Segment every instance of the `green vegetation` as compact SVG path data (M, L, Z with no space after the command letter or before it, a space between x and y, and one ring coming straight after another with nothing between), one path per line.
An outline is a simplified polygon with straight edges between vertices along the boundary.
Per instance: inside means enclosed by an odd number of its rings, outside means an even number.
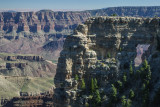
M95 89L94 79L92 77L91 82L91 92L94 93Z
M131 107L131 105L132 101L130 99L126 99L126 96L122 96L121 100L122 106L123 107Z
M133 90L131 89L130 88L129 95L130 99L133 99L135 95Z
M127 77L125 73L124 72L122 79L122 80L125 84L127 81Z
M58 62L58 60L52 60L51 59L52 63L57 64Z
M149 94L151 86L150 82L151 78L151 73L150 66L148 64L147 60L144 60L144 61L140 69L135 71L135 74L134 72L133 65L132 67L132 62L130 63L129 72L124 72L119 80L113 82L113 84L111 86L111 93L109 97L109 102L107 106L116 106L117 102L118 104L120 100L121 102L122 107L131 107L133 102L137 101L137 98L134 98L138 96L138 100L140 103L141 101L140 106L147 107L149 104ZM155 100L156 104L158 101ZM134 80L136 81L133 81Z
M82 83L81 88L82 90L86 90L84 89L86 88L84 79L82 79Z
M79 80L77 73L75 76L75 80L79 81L77 80Z
M98 79L94 78L94 88L97 89L98 89L97 80Z
M119 50L121 53L122 49L121 46Z
M107 56L109 58L111 58L111 55L108 51Z
M95 103L95 105L100 105L101 101L101 99L99 91L100 90L96 90L94 95L93 100Z
M133 72L132 61L130 64L130 68L129 71L131 77L133 74Z
M92 107L97 107L101 105L101 103L107 99L107 103L108 102L106 106L113 107L118 105L116 104L122 104L118 106L126 107L130 107L134 105L131 104L135 104L134 102L138 103L141 102L139 105L139 106L146 107L149 105L149 94L151 87L150 81L151 79L151 73L150 66L147 61L145 59L141 67L135 71L132 62L130 64L129 68L121 74L120 73L120 78L110 81L109 85L112 87L108 86L105 87L111 87L108 89L110 89L108 94L104 95L105 94L104 90L99 89L99 80L98 82L96 78L91 78L88 87L85 83L84 79L82 79L81 83L82 83L81 87L83 96L84 95L87 95L89 100L87 104L88 105ZM158 100L154 100L154 102L158 103ZM160 95L156 97L156 98L160 98ZM90 89L87 89L88 88ZM83 91L84 90L86 91Z
M0 97L6 98L10 98L14 97L19 96L19 93L20 91L23 92L33 93L34 94L47 91L54 86L53 77L47 77L43 78L37 77L31 78L33 77L19 77L13 76L15 77L9 76L0 76L1 81L0 82Z
M117 101L117 89L112 83L112 89L111 98L111 102L113 102Z
M110 15L112 16L119 16L115 13L113 14Z

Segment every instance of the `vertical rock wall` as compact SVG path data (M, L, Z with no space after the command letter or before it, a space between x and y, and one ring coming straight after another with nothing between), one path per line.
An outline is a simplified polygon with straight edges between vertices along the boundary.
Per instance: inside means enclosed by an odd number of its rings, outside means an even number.
M138 44L150 44L150 51L155 52L158 47L159 41L159 28L160 18L147 18L125 17L99 17L95 18L91 18L86 21L84 25L79 25L75 31L73 35L67 37L66 42L65 40L64 48L60 55L57 68L57 72L55 78L55 83L56 87L55 92L55 102L60 103L67 102L65 103L74 105L77 99L76 95L78 92L78 85L82 83L75 80L75 75L77 74L80 80L84 78L86 83L86 87L89 87L89 80L93 77L104 80L100 83L102 88L106 87L108 82L104 82L106 81L110 81L117 78L122 72L126 72L129 68L130 62L134 62L136 55L136 48ZM99 69L100 64L104 65L104 63L107 67ZM61 99L61 102L60 102L56 99Z

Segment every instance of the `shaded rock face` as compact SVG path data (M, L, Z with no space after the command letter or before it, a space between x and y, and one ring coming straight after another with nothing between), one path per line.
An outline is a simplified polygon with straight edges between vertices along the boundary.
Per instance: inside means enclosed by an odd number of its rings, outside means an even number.
M64 48L60 55L58 62L57 71L54 81L56 86L54 98L56 103L61 104L72 105L72 106L78 102L80 103L78 97L75 97L78 91L77 89L79 84L82 83L75 80L75 75L77 74L80 80L83 78L85 79L86 87L89 88L91 78L96 77L102 89L107 90L109 87L108 83L114 79L115 80L124 72L128 71L131 60L133 63L137 54L136 49L137 45L142 44L149 44L150 46L148 50L151 52L147 57L157 51L159 44L159 37L160 31L159 33L160 26L159 28L160 18L147 18L125 17L99 17L95 18L91 18L86 21L85 24L79 25L72 35L67 37L64 44ZM103 67L104 64L107 64L108 66ZM158 60L157 58L153 60Z

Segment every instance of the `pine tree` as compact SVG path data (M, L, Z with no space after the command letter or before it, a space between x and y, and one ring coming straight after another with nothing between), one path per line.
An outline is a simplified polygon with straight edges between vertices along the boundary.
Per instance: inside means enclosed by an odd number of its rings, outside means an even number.
M109 58L111 58L111 55L108 51L107 56Z
M130 76L132 76L133 72L132 62L131 60L130 66L129 73L130 71Z
M124 73L122 79L125 84L127 81L127 77Z
M133 99L135 95L133 90L131 88L129 94L130 99Z
M84 89L86 88L84 79L82 79L82 83L81 88L82 90L86 90Z
M122 106L123 107L125 107L126 103L126 96L122 96L121 100Z
M132 101L129 99L125 100L128 101L126 103L126 107L131 107Z
M112 84L112 91L111 95L111 99L114 103L117 99L117 91L116 87Z
M77 80L79 80L77 73L75 76L75 80L79 81Z
M94 81L92 77L91 82L91 92L94 93L95 89L94 85Z
M98 79L94 78L94 88L97 89L98 89L97 80Z
M123 95L121 99L122 107L131 107L131 105L132 101L130 99L126 99L125 95L124 97Z
M100 104L101 103L101 99L100 95L99 90L96 90L95 95L95 100L96 104Z
M145 58L143 65L145 70L146 68L147 70L148 64L148 63L146 59Z
M151 79L151 74L150 65L148 65L147 68L147 72L146 79L149 80Z
M112 16L119 16L115 13L113 14L110 15Z
M116 86L119 90L121 93L123 89L122 90L123 83L121 81L117 81L117 86Z

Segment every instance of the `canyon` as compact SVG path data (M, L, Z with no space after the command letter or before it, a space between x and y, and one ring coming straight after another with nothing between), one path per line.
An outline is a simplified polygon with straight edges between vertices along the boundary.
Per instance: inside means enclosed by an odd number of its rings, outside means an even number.
M49 10L43 10L35 12L1 12L0 15L0 52L12 53L31 54L35 54L43 56L46 59L54 60L58 60L59 54L60 52L63 48L63 44L66 37L67 36L73 33L73 29L75 29L76 28L78 24L84 23L89 17L104 16L111 16L112 14L116 14L119 16L125 16L146 17L150 17L159 16L160 14L160 7L156 6L153 6L149 7L115 7L100 9L94 10L78 11L56 12Z
M141 107L143 104L142 100L137 98L142 96L137 93L141 93L141 85L143 81L142 77L133 82L136 77L139 68L141 73L150 73L146 75L152 76L147 80L145 78L148 77L143 77L147 82L148 81L149 87L153 88L149 88L148 97L149 102L146 104L154 104L155 97L159 89L159 74L158 69L159 57L159 34L160 18L121 17L97 17L95 18L90 18L83 24L81 24L77 27L72 35L67 37L64 44L64 48L61 53L58 62L56 75L54 79L55 85L56 87L54 97L54 101L62 106L72 106L79 105L83 106L87 105L93 106L99 103L93 103L97 97L95 93L100 93L98 98L104 98L100 106L112 105L113 106L121 106L121 100L122 95L128 96L129 101L128 93L131 89L136 94L135 99L133 98L131 102L132 106ZM143 56L142 60L146 64L142 64L138 67L134 67L134 61L137 54L136 49L137 45L150 45L147 51L141 56ZM97 87L96 92L92 94L91 82L93 78L96 79ZM111 98L112 89L116 90L117 94L114 95L117 96L116 101ZM123 79L122 79L125 75L127 76L128 86L123 85ZM85 82L85 90L81 87ZM121 86L116 86L118 80ZM124 88L123 92L119 87ZM150 54L144 54L149 52ZM114 101L111 104L110 101ZM146 66L146 68L142 67Z
M6 62L0 68L6 68L8 73L11 69L13 73L3 74L2 80L6 78L5 76L13 74L19 74L15 76L25 76L24 74L29 75L31 82L29 86L35 91L35 89L32 85L35 81L42 84L50 82L54 82L52 80L55 74L54 83L55 87L53 88L51 93L28 95L19 97L19 94L9 101L2 100L4 106L8 105L17 107L22 106L73 106L78 105L85 106L86 104L92 106L91 102L95 96L90 93L90 89L92 78L96 79L100 96L103 100L101 104L103 106L107 104L110 100L110 94L112 90L112 84L116 84L117 81L122 81L121 78L125 75L127 76L127 80L130 85L127 87L123 93L128 99L128 93L130 89L138 93L141 88L142 83L140 78L134 83L132 82L133 78L128 73L130 66L133 66L134 74L144 65L140 63L147 60L152 72L152 78L150 81L152 84L152 90L150 90L149 99L151 102L155 101L155 98L159 89L159 74L158 70L159 56L159 25L160 7L156 6L152 7L117 7L83 11L55 12L48 10L43 10L36 12L4 12L0 13L0 52L7 53L15 53L18 55L8 55L0 59L0 62ZM135 100L139 94L135 94L138 95L132 100L134 106L138 106L142 99ZM121 105L119 97L123 97L116 86L118 93L117 95L119 100L116 104ZM42 79L43 75L45 77L52 77L52 79ZM85 82L85 92L81 87ZM19 81L23 80L28 82L28 78L26 77ZM135 59L137 55L140 60L136 62ZM56 65L50 62L58 62L56 71ZM54 84L49 84L46 90ZM25 87L23 91L25 94L27 88ZM43 91L44 87L41 88L39 92ZM137 47L140 45L146 45L143 47ZM33 67L34 64L40 67ZM37 54L35 55L25 55L27 54ZM113 17L113 14L119 15ZM36 80L35 77L41 77ZM18 64L14 62L18 60ZM32 68L28 70L28 66ZM13 69L18 69L15 72ZM129 17L123 17L125 16L131 16ZM137 62L138 66L135 66Z

